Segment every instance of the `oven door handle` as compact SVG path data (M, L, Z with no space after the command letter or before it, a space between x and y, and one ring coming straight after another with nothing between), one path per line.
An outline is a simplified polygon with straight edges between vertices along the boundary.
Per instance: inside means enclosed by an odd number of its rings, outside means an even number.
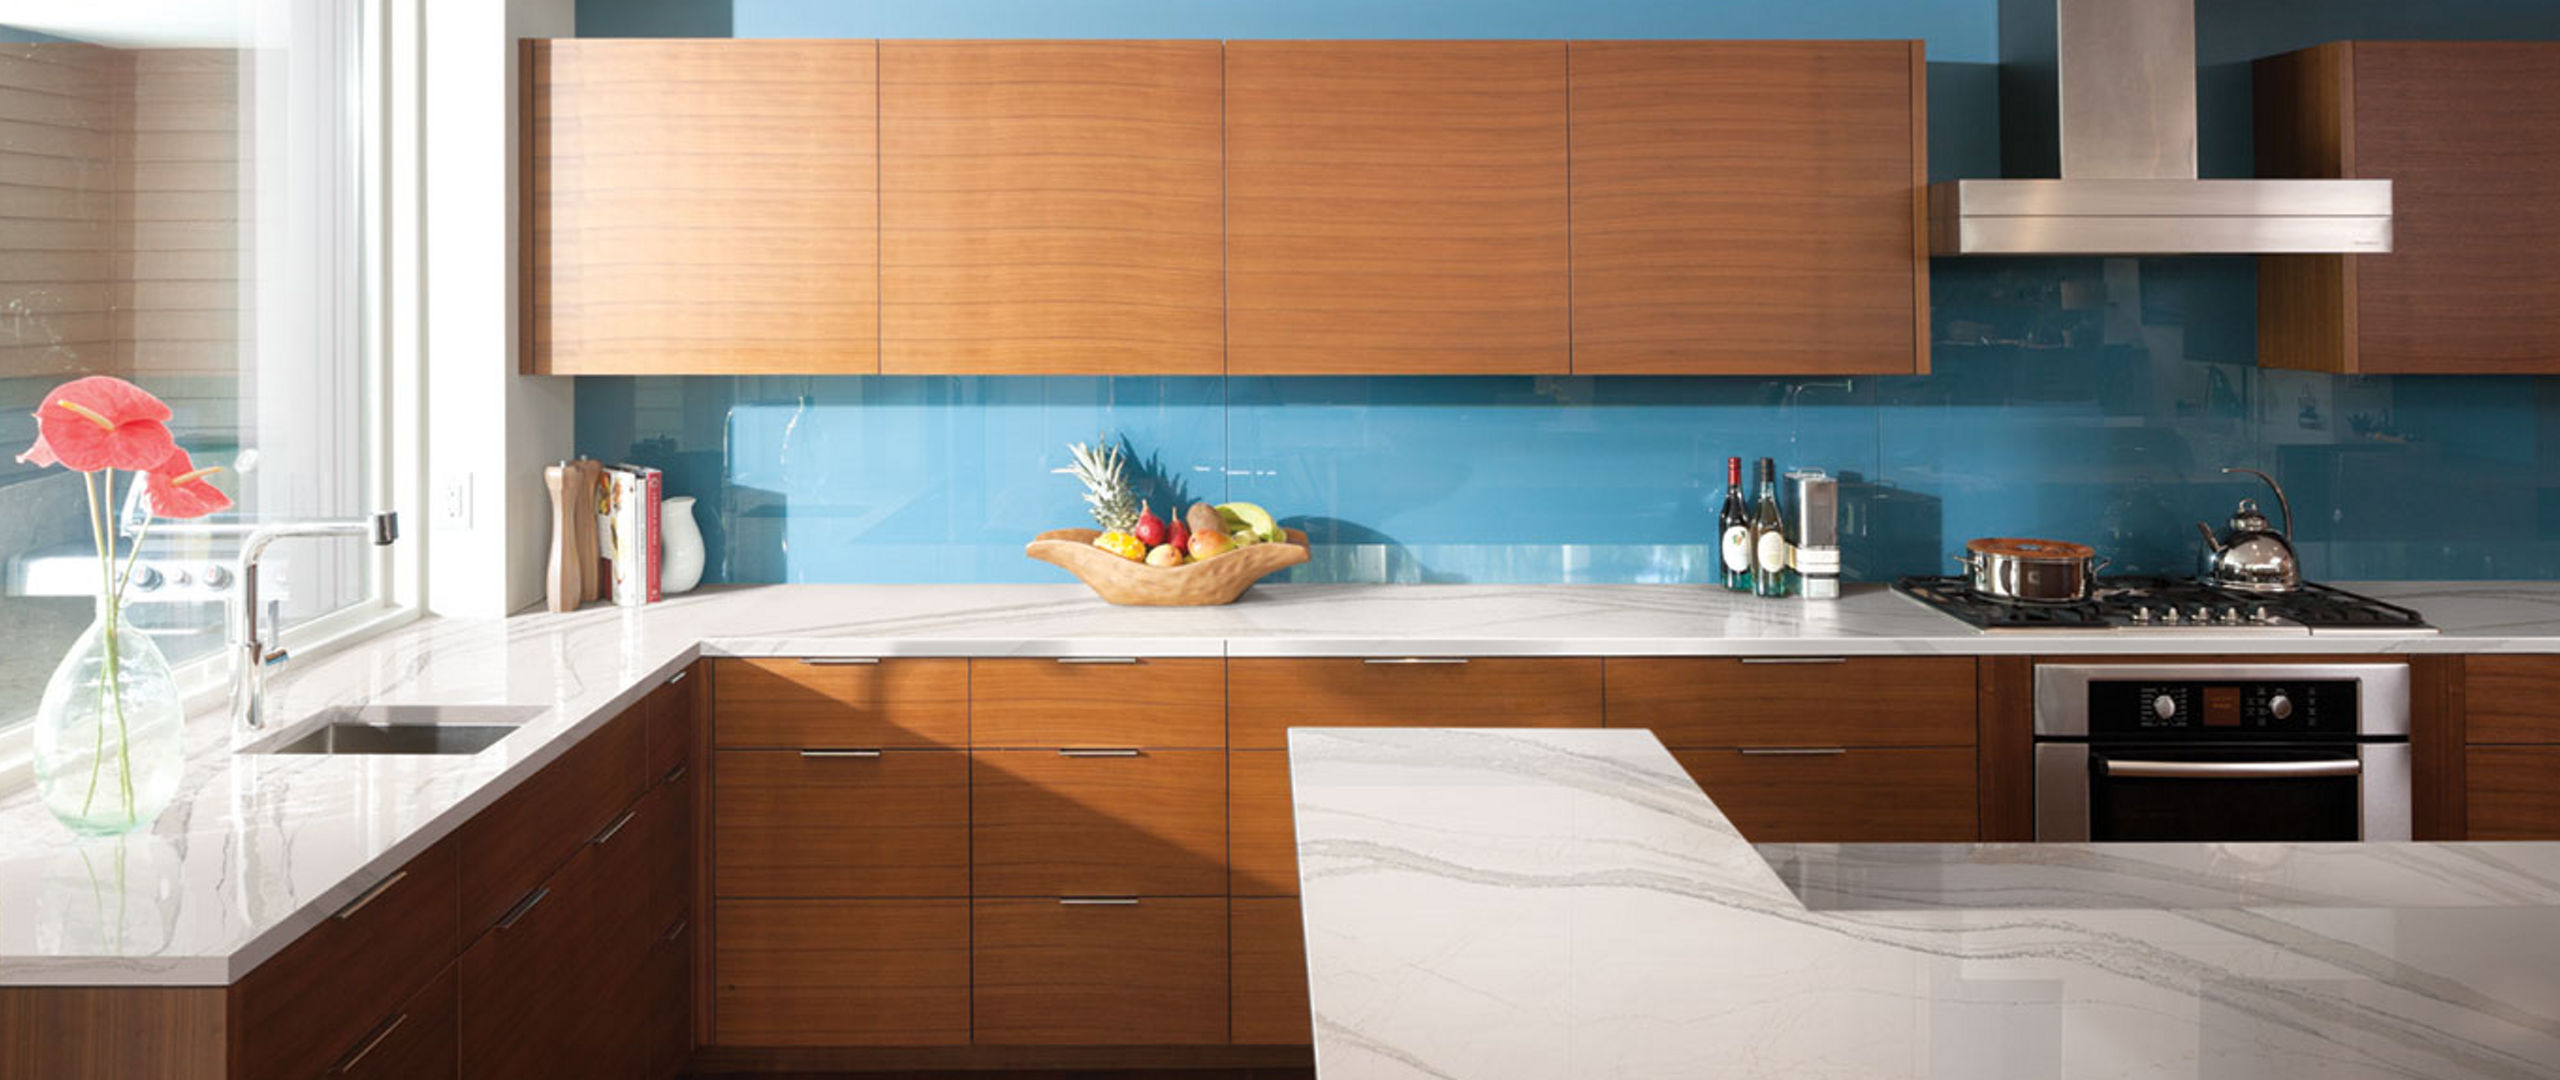
M2104 759L2104 772L2111 777L2157 779L2284 779L2358 776L2362 771L2362 761L2350 758L2331 760L2236 762L2197 762L2115 759Z

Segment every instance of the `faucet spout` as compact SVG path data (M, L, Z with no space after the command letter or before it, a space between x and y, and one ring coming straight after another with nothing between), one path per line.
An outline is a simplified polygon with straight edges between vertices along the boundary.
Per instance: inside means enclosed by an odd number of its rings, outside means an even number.
M253 731L266 727L265 681L270 671L286 662L290 655L275 643L281 620L279 603L261 601L260 563L268 547L282 539L308 537L361 537L380 547L396 542L399 534L396 512L384 511L359 519L243 524L167 523L154 530L163 536L240 537L234 572L238 590L232 598L227 645L231 653L230 704L234 724Z

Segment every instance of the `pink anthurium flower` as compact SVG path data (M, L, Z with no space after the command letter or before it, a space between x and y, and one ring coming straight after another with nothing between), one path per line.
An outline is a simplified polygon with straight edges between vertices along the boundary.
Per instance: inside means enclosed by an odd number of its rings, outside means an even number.
M29 449L16 456L17 462L35 465L40 468L49 467L60 464L59 460L55 457L40 431L35 442Z
M35 414L39 427L39 442L27 454L46 453L71 470L91 473L105 468L144 472L156 467L177 449L166 423L172 412L161 400L126 381L106 376L92 376L66 383L47 395Z
M221 471L220 467L195 468L189 455L182 449L177 449L158 467L146 474L146 496L151 513L156 516L183 519L198 518L232 506L230 498L206 480L209 475Z

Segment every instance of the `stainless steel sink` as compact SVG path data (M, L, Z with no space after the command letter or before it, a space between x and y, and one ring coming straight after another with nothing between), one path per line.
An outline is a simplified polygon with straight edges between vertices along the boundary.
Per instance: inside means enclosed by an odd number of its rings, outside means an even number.
M288 727L277 736L242 749L241 753L344 755L468 755L482 751L543 712L542 708L526 706L369 706L329 709Z

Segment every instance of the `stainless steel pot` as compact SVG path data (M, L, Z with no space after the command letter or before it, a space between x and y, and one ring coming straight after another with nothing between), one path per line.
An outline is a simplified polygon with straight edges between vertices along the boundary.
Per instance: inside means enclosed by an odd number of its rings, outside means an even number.
M2108 564L2090 546L2064 541L2004 537L1974 539L1966 543L1966 551L1952 556L1967 567L1969 589L1978 596L2001 601L2031 603L2072 603L2090 598L2098 571Z

